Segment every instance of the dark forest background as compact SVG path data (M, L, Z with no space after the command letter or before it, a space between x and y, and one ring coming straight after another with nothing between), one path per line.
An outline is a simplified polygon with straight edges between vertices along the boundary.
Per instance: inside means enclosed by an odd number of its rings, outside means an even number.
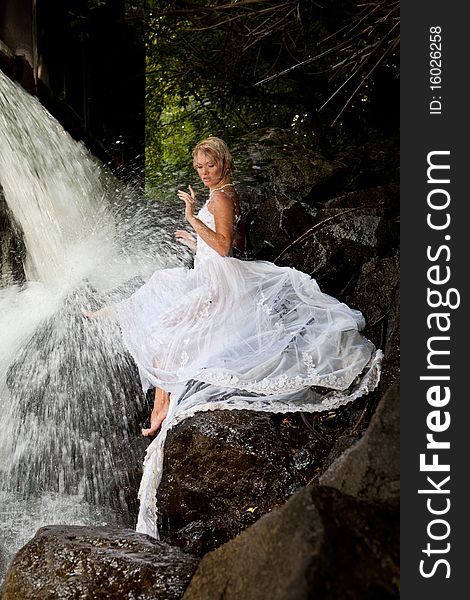
M232 146L247 135L273 128L290 129L300 144L333 158L345 154L346 147L382 143L398 152L399 84L399 3L391 0L364 3L357 0L218 0L37 0L32 9L27 0L3 0L0 9L0 39L12 48L12 58L0 48L1 66L41 100L76 138L83 139L90 149L122 176L142 179L145 166L148 190L161 185L187 164L189 148L209 133L223 137Z
M363 3L353 0L288 0L284 2L267 0L241 0L237 2L191 1L172 2L153 0L147 3L148 15L146 49L146 169L148 182L158 181L159 173L172 173L187 159L188 151L200 138L210 134L222 136L231 145L236 144L244 135L269 128L289 128L296 134L299 143L333 157L340 147L351 145L366 145L371 140L387 139L387 144L398 137L399 3L391 1Z

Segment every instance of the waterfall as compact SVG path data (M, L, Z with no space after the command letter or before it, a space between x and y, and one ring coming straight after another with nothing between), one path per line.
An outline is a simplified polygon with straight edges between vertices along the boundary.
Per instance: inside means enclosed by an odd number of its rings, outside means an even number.
M87 320L81 310L119 300L146 279L155 268L180 264L185 261L171 236L182 209L169 201L152 202L120 182L80 143L72 139L41 104L0 71L0 201L3 193L11 229L22 240L24 280L7 280L0 289L0 574L16 550L33 536L38 527L48 524L102 524L131 526L132 510L144 449L139 434L143 416L148 413L133 362L124 350L117 327L106 320Z

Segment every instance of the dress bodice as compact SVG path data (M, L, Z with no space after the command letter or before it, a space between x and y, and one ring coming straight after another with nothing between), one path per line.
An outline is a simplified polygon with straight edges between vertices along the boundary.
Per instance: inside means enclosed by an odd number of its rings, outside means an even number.
M221 257L212 247L207 244L198 233L196 236L197 243L195 259L195 267L202 260L208 258ZM208 199L198 213L197 216L201 221L213 231L216 232L214 215L209 211L208 206L211 199L211 194ZM240 219L240 215L235 215L233 227L234 227L234 232ZM231 196L231 194L227 193L222 187L218 190Z
M197 243L195 259L195 265L202 260L208 258L221 257L212 247L207 244L199 234L197 234ZM215 222L214 215L208 210L208 200L200 210L196 216L207 226L212 230L215 231Z

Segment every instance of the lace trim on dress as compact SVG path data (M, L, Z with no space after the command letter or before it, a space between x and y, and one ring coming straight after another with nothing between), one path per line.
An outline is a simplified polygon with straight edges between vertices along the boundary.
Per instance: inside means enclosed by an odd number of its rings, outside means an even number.
M339 377L333 374L321 375L317 372L311 355L307 353L303 353L302 358L307 371L307 377L302 377L298 375L294 377L288 377L287 373L274 377L266 377L258 381L243 383L238 377L221 368L213 369L209 372L202 375L202 378L207 382L217 386L234 388L239 384L242 389L249 392L257 394L270 395L281 394L298 391L306 387L311 387L315 386L332 388L339 391L340 397L345 396L340 392L349 386L349 377ZM379 357L376 355L375 360Z

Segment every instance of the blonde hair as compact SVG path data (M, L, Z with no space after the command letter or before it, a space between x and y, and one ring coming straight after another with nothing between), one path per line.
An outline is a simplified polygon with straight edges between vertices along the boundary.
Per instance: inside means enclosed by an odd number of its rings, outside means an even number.
M221 165L223 176L226 177L232 173L234 166L233 158L225 142L219 138L214 136L210 136L203 140L196 145L192 153L193 159L193 165L196 170L197 166L197 155L200 151L213 159L215 163Z

